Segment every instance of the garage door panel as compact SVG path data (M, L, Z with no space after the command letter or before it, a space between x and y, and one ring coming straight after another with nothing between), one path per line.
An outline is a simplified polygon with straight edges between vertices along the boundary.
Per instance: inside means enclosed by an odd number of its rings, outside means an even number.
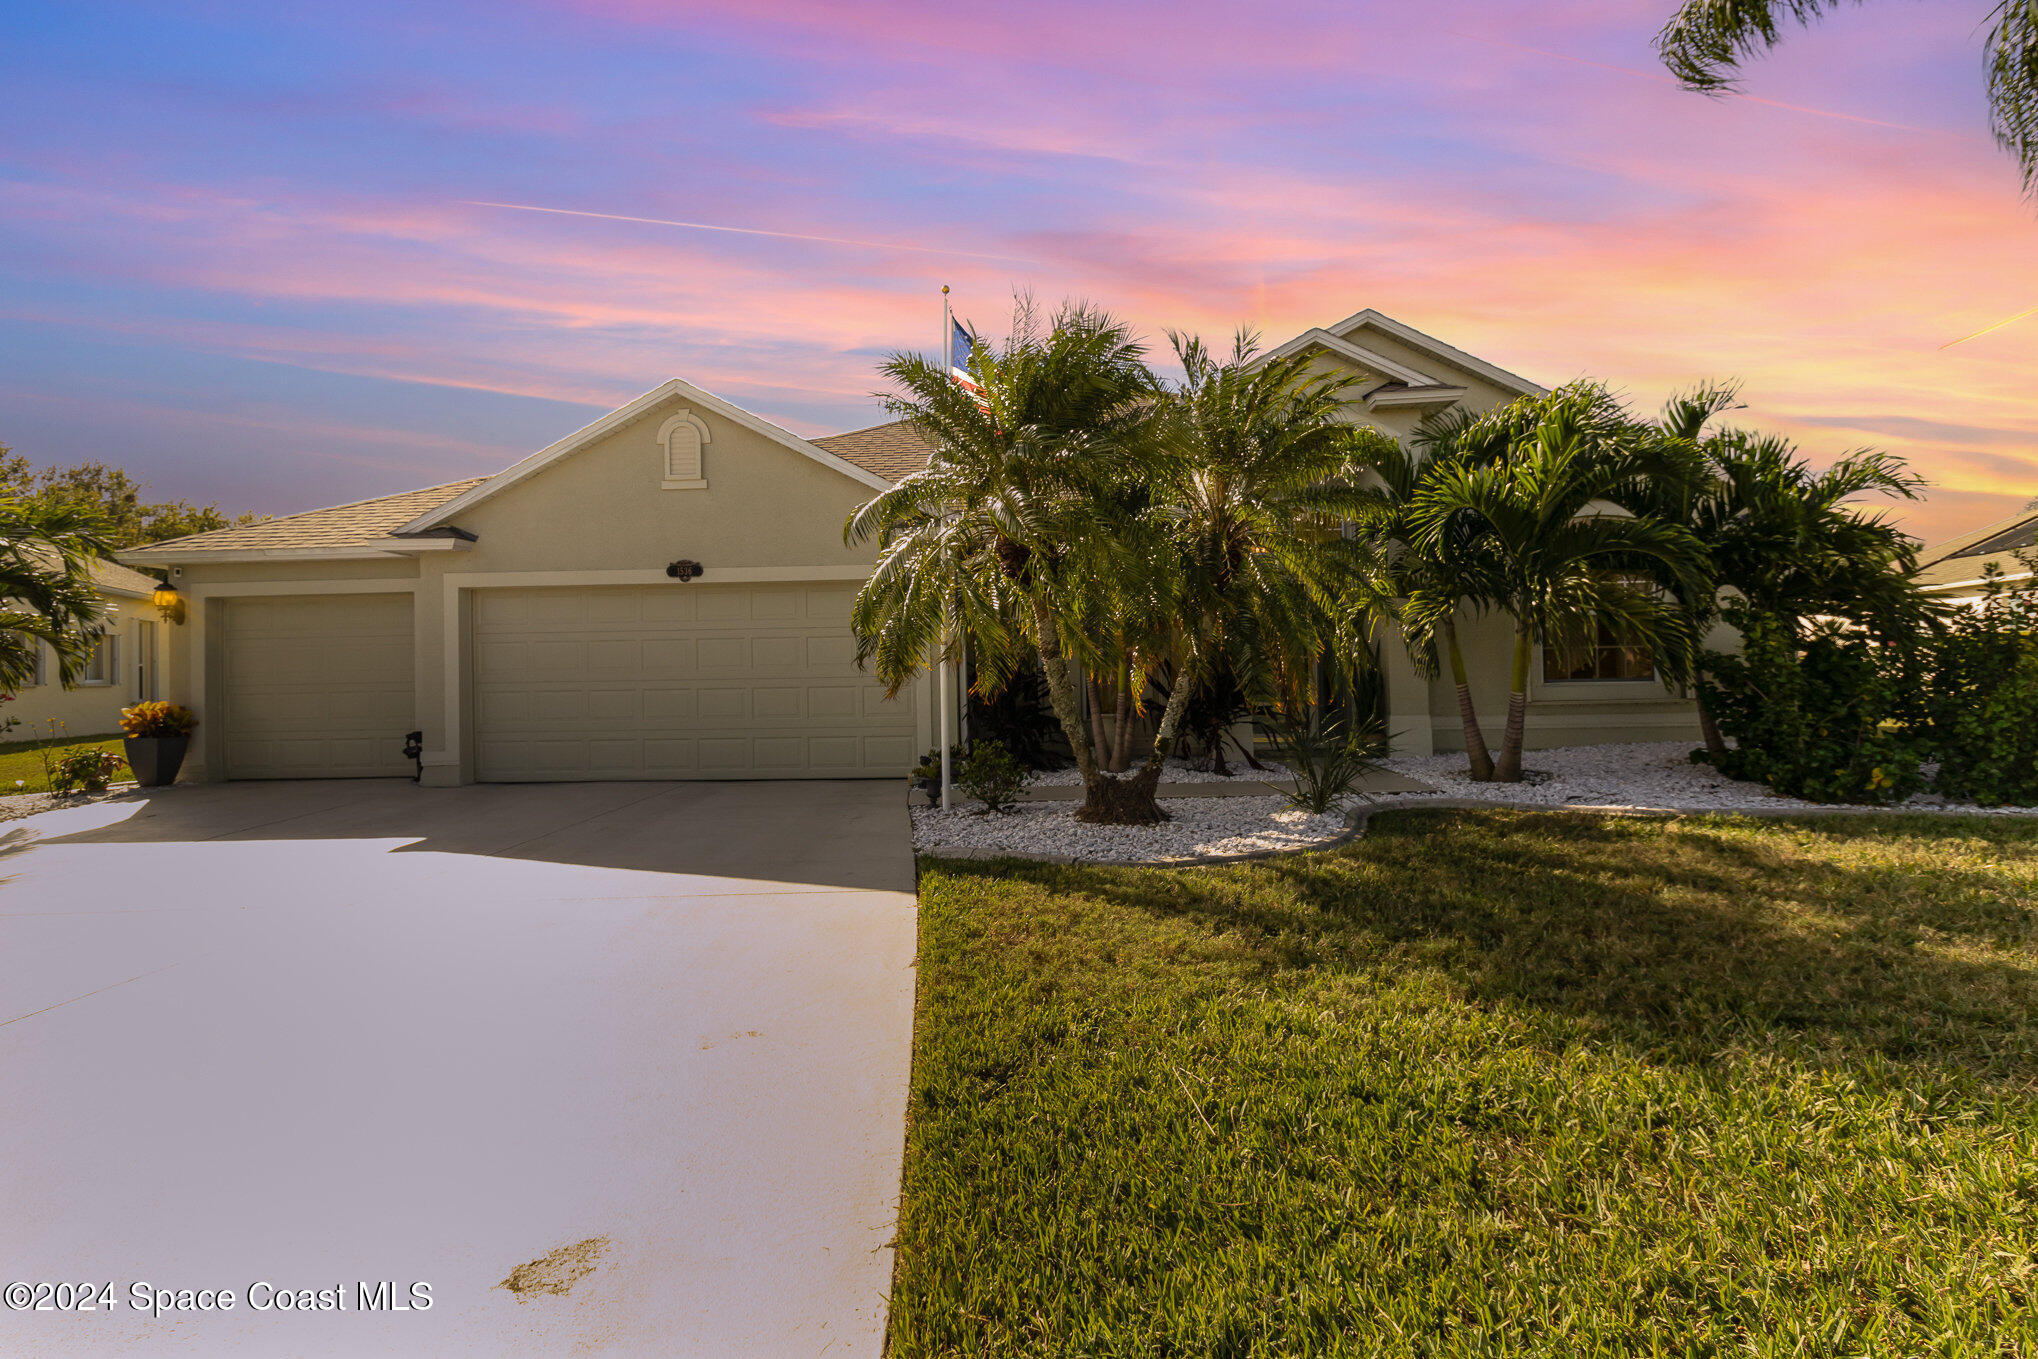
M897 776L912 762L917 730L910 702L884 700L881 687L856 669L848 619L854 588L789 585L687 585L675 587L482 591L472 611L477 772L483 779L828 777ZM577 668L564 669L559 659L577 646ZM581 752L570 760L554 748L563 744Z
M411 772L401 750L405 734L415 726L412 602L408 593L237 598L222 601L220 681L221 740L227 778L263 778L390 776Z

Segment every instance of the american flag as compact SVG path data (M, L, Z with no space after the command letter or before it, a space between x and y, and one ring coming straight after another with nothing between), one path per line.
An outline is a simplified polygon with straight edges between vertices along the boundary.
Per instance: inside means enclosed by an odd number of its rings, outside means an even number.
M952 333L951 342L950 374L953 380L973 398L978 406L988 414L989 407L981 388L968 371L967 365L976 343L974 337L960 321L951 319Z

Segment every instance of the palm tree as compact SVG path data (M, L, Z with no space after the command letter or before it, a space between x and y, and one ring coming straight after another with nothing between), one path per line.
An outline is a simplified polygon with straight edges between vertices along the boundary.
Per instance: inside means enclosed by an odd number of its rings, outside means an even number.
M1492 781L1494 765L1474 701L1456 620L1462 606L1481 610L1489 605L1472 542L1484 531L1483 521L1471 514L1454 515L1441 534L1420 539L1411 518L1420 488L1444 468L1492 462L1505 455L1506 444L1496 428L1461 410L1428 419L1415 431L1413 452L1389 437L1369 430L1360 456L1372 473L1374 504L1365 524L1389 555L1396 594L1408 601L1402 621L1411 655L1427 678L1439 669L1439 650L1452 675L1471 778L1480 782Z
M1224 679L1262 677L1272 689L1293 690L1325 655L1344 668L1366 662L1370 631L1391 610L1381 560L1371 541L1343 531L1366 512L1372 500L1360 486L1362 435L1343 416L1354 380L1312 372L1309 357L1261 358L1255 333L1239 331L1228 359L1219 360L1199 338L1169 335L1185 377L1158 409L1154 458L1147 479L1178 577L1183 637L1156 748L1171 743L1180 709L1211 665L1225 665ZM1156 786L1161 772L1158 752L1134 778L1147 791Z
M1031 653L1040 659L1052 706L1085 781L1087 819L1112 820L1117 806L1083 726L1083 707L1071 661L1095 647L1074 622L1128 607L1099 598L1105 593L1144 601L1151 617L1172 617L1154 535L1121 513L1153 416L1155 389L1140 346L1126 327L1101 310L1065 305L1043 331L1023 299L1003 350L979 343L967 362L983 404L953 381L942 365L917 355L895 354L882 369L897 388L886 406L918 429L934 448L928 466L855 510L844 529L846 542L878 541L879 560L852 607L860 663L870 664L892 692L967 635L979 685L994 689Z
M1912 579L1918 543L1879 514L1864 514L1846 502L1870 493L1915 499L1924 483L1899 457L1867 449L1843 456L1823 471L1814 471L1787 439L1732 430L1708 441L1707 451L1722 481L1711 540L1720 585L1740 592L1750 607L1778 618L1793 636L1801 635L1807 617L1837 616L1875 625L1883 636L1897 636L1919 625L1931 607Z
M90 563L109 555L96 519L74 506L30 504L11 497L0 497L0 598L6 601L0 608L0 687L12 691L34 681L38 647L46 645L56 658L59 681L67 687L79 680L103 632L104 608L90 576Z
M1658 49L1667 67L1686 87L1710 94L1733 90L1741 61L1778 45L1785 20L1806 25L1841 6L1841 0L1686 0L1658 37ZM1994 136L2019 164L2027 191L2038 190L2038 4L2030 0L1997 0L1989 14L1987 87Z
M1505 440L1508 452L1504 460L1443 465L1420 486L1410 516L1420 550L1463 555L1452 569L1464 572L1515 624L1508 715L1493 775L1497 782L1520 781L1532 644L1569 649L1604 623L1626 642L1655 651L1673 679L1677 661L1687 654L1680 616L1649 589L1638 588L1623 576L1639 561L1659 562L1682 577L1700 578L1705 568L1705 550L1687 528L1621 511L1617 498L1637 473L1636 426L1601 387L1576 383L1545 396L1525 398L1478 421L1473 440ZM1479 529L1454 548L1450 540L1459 517L1470 518Z

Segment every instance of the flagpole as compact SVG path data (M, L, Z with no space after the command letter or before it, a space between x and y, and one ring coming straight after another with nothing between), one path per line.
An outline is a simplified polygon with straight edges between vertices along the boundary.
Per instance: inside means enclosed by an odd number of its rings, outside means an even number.
M951 757L953 709L948 638L948 605L945 599L939 666L941 809L948 812L952 804ZM941 287L943 314L943 382L953 382L953 327L948 284Z

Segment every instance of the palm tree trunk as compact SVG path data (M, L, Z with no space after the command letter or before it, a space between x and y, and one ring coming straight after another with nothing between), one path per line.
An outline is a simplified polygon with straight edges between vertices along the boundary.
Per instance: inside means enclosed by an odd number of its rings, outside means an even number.
M1097 762L1101 768L1108 770L1114 768L1109 737L1105 728L1104 717L1105 707L1101 682L1095 673L1088 676L1089 717Z
M1713 715L1705 700L1702 688L1696 688L1697 712L1704 745L1710 759L1716 764L1727 756L1729 752ZM1697 681L1702 682L1702 674L1694 677Z
M1493 779L1498 782L1511 783L1521 782L1531 638L1527 626L1517 623L1508 711L1499 757L1494 768Z
M1455 686L1471 778L1478 782L1489 782L1495 780L1494 763L1479 722L1468 679L1467 672L1454 619L1445 619L1442 625L1448 658Z
M1049 692L1050 703L1070 745L1087 788L1094 786L1101 777L1094 751L1083 728L1081 696L1072 677L1060 643L1057 626L1045 602L1037 597L1030 601L1035 623L1036 642Z
M1117 705L1115 713L1114 746L1109 767L1115 772L1123 772L1129 768L1132 738L1132 665L1128 651L1122 659L1118 675Z
M1075 819L1092 824L1152 825L1171 818L1160 806L1156 794L1167 756L1171 751L1193 687L1194 666L1186 663L1176 668L1176 678L1157 730L1152 752L1138 772L1125 779L1103 776L1086 780L1086 798Z

